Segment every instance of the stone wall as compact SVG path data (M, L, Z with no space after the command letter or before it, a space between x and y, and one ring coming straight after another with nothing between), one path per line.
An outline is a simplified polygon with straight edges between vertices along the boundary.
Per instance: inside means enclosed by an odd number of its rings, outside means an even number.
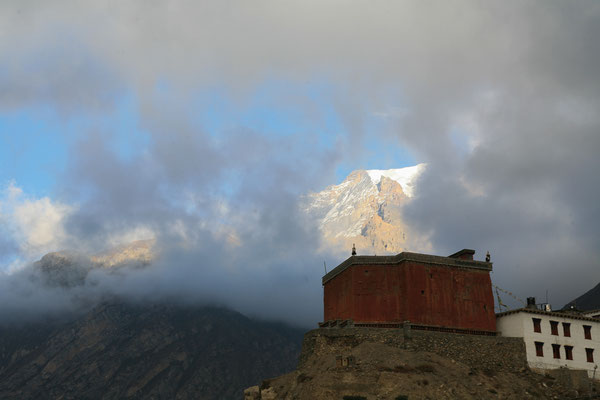
M300 368L312 353L330 352L332 346L338 348L340 352L346 351L365 341L378 342L416 352L427 351L462 363L476 369L483 370L514 372L522 370L527 368L524 343L521 338L512 338L492 336L486 336L411 330L410 338L406 338L403 329L367 328L357 328L325 329L321 328L309 331L305 334L302 351L299 361Z

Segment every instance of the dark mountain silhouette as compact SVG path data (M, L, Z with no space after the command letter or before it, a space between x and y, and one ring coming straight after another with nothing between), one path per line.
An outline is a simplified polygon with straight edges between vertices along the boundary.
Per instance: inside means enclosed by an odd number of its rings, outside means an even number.
M296 367L304 330L274 323L253 320L231 310L215 307L188 307L169 305L133 305L118 303L100 305L81 317L68 321L0 328L0 399L237 399L243 396L241 391L266 376L276 376L292 370Z
M593 310L600 309L600 283L593 288L582 295L566 304L562 309L570 309L572 305L576 309L583 311Z

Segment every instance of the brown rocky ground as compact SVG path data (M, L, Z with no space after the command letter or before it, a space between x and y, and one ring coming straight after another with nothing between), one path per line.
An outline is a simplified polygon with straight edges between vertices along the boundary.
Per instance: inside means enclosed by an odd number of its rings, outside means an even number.
M276 378L263 381L262 385L245 390L246 399L349 399L397 399L561 399L592 398L600 389L598 382L592 385L584 371L555 371L550 375L537 374L527 369L522 350L523 346L521 339L473 336L434 332L412 331L412 340L404 340L401 330L387 329L346 328L342 329L319 329L308 332L305 337L300 362L296 371Z

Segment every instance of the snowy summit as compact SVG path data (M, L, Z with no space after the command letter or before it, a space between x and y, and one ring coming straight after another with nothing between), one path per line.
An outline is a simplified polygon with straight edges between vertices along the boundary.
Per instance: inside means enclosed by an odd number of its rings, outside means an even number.
M366 170L366 171L374 184L378 184L383 176L387 177L399 183L407 197L413 197L414 193L414 184L416 180L424 170L426 166L425 162L417 165L398 169L380 170Z

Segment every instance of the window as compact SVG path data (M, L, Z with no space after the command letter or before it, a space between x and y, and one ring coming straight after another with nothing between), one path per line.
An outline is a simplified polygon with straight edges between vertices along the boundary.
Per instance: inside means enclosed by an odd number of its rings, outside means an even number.
M593 358L593 354L594 350L595 349L587 348L586 349L587 362L593 363L594 362Z
M565 351L565 358L568 360L573 360L573 356L572 349L573 351L573 346L564 345Z
M592 327L587 325L583 325L584 331L585 339L587 339L591 340L591 329Z
M553 335L559 336L558 335L558 322L556 321L550 321L551 333Z
M553 358L558 359L560 359L560 345L556 344L552 344L553 354Z
M565 337L569 337L571 336L570 331L570 323L564 323L564 322L562 323L563 327L563 333Z
M543 342L535 342L536 352L536 356L541 357L543 357Z
M541 332L541 319L537 318L532 318L533 322L534 332L542 333Z

